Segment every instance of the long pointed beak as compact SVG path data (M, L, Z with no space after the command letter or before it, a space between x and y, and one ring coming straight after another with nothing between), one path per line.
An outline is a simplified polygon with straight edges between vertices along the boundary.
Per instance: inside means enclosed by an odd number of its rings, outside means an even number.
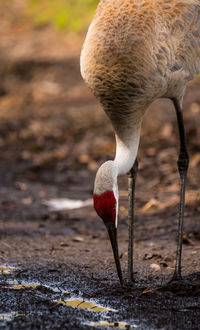
M123 284L123 280L122 275L120 262L118 249L117 236L117 228L116 228L114 223L108 223L106 225L110 240L113 251L116 267L118 275L121 285Z

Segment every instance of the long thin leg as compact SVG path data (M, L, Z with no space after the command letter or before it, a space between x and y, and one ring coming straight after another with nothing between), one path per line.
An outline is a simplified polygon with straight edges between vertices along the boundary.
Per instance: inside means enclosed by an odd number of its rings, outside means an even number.
M134 229L134 204L135 190L135 186L136 178L138 167L138 160L136 159L134 164L131 170L130 171L128 182L129 203L128 218L128 230L129 236L128 255L128 277L130 282L134 282L133 269L133 249Z
M184 126L181 108L179 103L177 99L172 99L173 102L176 110L177 119L178 123L180 140L180 148L179 157L177 162L180 178L180 199L179 214L178 235L178 242L176 260L176 264L174 274L172 280L180 280L181 278L181 266L182 244L183 229L184 215L185 193L185 185L187 173L187 171L189 163L189 156L187 151L185 135Z

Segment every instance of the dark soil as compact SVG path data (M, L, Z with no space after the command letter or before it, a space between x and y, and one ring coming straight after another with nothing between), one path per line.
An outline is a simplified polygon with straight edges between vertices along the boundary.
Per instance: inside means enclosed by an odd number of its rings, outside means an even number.
M7 275L4 268L0 276L0 327L7 329L90 329L89 323L102 321L113 322L114 328L131 326L140 329L200 329L200 175L200 84L198 80L189 84L184 102L184 112L190 160L186 198L182 267L183 279L180 283L170 283L175 262L179 195L179 178L176 164L179 146L175 112L169 100L160 100L151 106L144 119L139 155L139 170L136 189L136 213L134 262L136 283L132 286L125 284L123 288L119 285L109 241L104 226L91 206L74 210L50 211L43 201L55 198L69 198L82 200L91 199L95 173L100 164L114 155L115 143L113 131L101 108L82 81L79 71L79 55L83 38L54 32L49 27L33 30L26 27L13 31L12 27L4 26L4 35L0 43L0 208L0 267L8 265L17 267ZM123 274L126 279L127 267L127 176L119 179L120 191L120 207L118 236ZM91 300L103 306L118 310L105 313L70 307L57 303L70 298L81 298L85 301ZM35 288L29 284L35 282L39 283ZM7 313L16 313L9 318ZM117 322L126 322L125 326Z

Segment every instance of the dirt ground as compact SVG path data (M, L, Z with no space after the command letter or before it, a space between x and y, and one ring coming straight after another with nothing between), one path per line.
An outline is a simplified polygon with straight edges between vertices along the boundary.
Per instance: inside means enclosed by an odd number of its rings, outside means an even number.
M53 199L65 198L85 201L91 198L96 170L102 162L113 157L115 149L115 142L112 128L101 108L82 81L79 70L79 55L84 36L78 36L55 32L49 27L34 30L20 25L13 31L12 26L1 24L2 34L0 46L0 234L0 327L4 329L82 329L99 328L178 329L200 329L200 175L200 81L189 83L184 102L184 112L190 160L186 198L182 267L183 279L181 283L169 284L175 262L179 193L179 178L176 164L179 144L175 112L169 100L158 100L146 113L143 124L139 154L139 170L136 189L136 213L134 262L136 283L131 287L125 284L123 288L119 285L109 241L104 226L91 206L74 209L52 211L45 203ZM127 271L127 176L119 179L120 193L120 204L118 236L122 268L125 279Z

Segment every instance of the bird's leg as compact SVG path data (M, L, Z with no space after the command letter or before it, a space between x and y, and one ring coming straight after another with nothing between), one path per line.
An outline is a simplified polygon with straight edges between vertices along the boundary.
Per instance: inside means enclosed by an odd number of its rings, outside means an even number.
M134 229L134 206L135 186L136 178L138 167L138 160L136 159L134 164L131 170L130 171L128 182L129 205L128 216L128 230L129 236L128 255L128 277L130 282L134 282L133 269L133 249Z
M177 160L178 169L180 177L180 200L179 213L178 234L178 242L176 258L176 262L174 274L172 280L180 280L181 278L181 266L182 244L183 229L184 215L185 193L185 184L189 162L189 156L187 151L183 119L181 110L180 105L177 99L172 99L173 102L176 110L179 131L180 141L180 149L178 161Z

